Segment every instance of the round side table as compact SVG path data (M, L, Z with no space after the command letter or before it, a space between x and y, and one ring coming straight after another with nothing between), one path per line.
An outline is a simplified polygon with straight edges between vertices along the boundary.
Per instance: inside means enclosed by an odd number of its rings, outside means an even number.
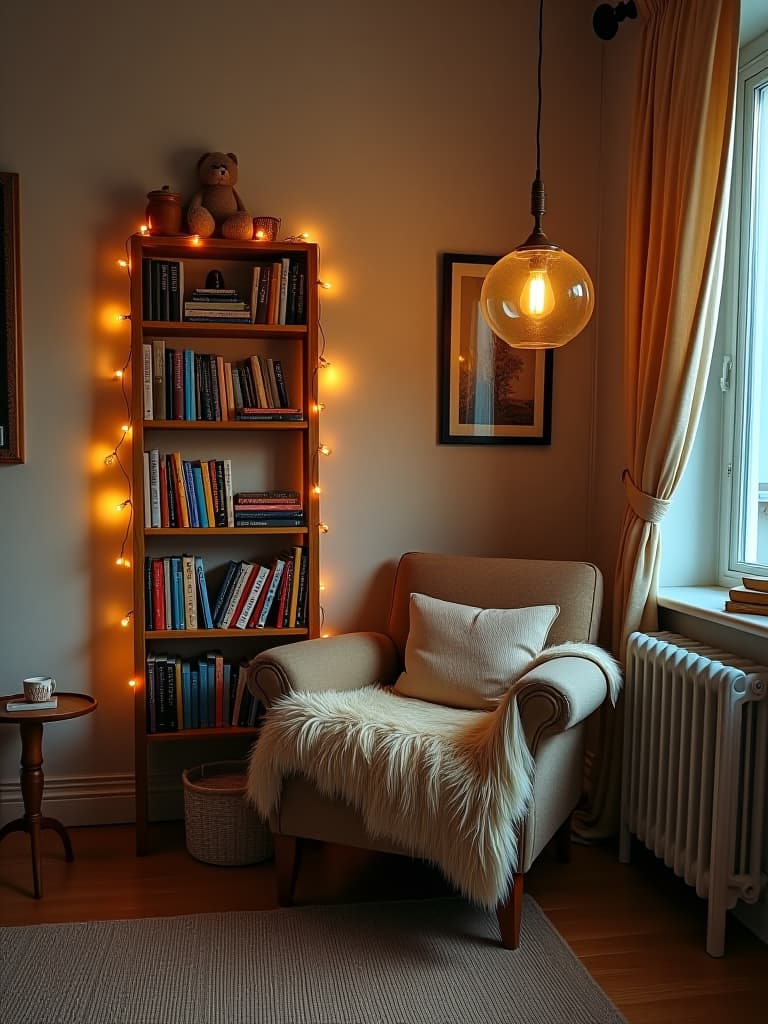
M72 861L74 856L70 839L66 829L59 820L41 815L41 809L44 785L42 746L43 724L82 716L95 711L98 702L89 695L57 692L58 704L56 708L28 711L6 711L7 702L24 701L23 694L0 696L0 723L18 724L20 728L22 748L20 780L25 812L23 816L8 823L0 831L0 842L11 832L22 831L30 835L35 899L42 897L40 858L40 835L43 830L50 829L56 831L63 842L66 860Z

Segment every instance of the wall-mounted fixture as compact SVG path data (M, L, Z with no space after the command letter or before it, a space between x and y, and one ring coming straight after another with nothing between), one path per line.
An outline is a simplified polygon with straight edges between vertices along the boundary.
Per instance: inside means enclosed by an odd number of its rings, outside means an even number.
M600 39L608 41L616 35L619 25L625 18L636 19L638 14L634 0L627 2L620 2L614 8L607 4L600 4L596 9L593 15L593 27L595 32Z

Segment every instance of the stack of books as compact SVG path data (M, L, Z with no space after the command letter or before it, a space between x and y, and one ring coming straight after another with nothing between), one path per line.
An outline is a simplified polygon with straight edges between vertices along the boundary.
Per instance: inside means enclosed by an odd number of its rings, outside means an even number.
M734 613L768 616L768 578L743 577L743 585L729 589L729 599L725 603L725 610Z
M239 294L235 289L218 288L196 288L193 293L191 299L184 301L184 320L188 322L207 323L251 323L251 311L248 303L241 300Z
M240 492L234 495L233 507L234 527L293 527L305 525L304 511L297 491L273 490Z

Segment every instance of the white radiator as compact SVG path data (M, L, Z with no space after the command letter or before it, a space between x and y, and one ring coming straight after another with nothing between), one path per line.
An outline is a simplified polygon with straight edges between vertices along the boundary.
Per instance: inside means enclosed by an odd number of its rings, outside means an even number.
M620 859L628 863L633 834L708 901L706 950L712 956L724 955L726 913L739 899L755 903L760 893L768 750L768 668L667 631L648 634L635 632L628 639L624 701L624 727Z

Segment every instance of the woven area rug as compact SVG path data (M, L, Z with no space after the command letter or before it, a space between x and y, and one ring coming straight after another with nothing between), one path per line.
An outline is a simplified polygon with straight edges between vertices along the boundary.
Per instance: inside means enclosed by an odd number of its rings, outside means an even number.
M500 948L495 916L454 898L143 919L0 928L0 1020L5 1024L289 1024L468 1024L626 1024L532 899L525 896L521 948L514 952Z

